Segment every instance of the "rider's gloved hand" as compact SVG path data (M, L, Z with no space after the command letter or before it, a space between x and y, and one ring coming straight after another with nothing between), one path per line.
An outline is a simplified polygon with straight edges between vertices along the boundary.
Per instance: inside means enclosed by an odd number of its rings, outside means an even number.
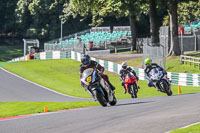
M124 86L124 82L122 82L121 85Z
M99 74L102 75L104 73L100 71L99 70Z

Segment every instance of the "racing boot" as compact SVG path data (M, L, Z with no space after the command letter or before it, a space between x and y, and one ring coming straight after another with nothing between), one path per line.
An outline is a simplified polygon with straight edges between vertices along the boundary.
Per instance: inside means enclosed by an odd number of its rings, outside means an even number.
M111 81L107 81L110 86L111 90L115 90L115 87L109 82Z
M89 90L88 91L88 92L90 95L94 100L94 101L98 101L97 100L94 94Z
M124 90L124 94L128 93L127 92L125 88Z

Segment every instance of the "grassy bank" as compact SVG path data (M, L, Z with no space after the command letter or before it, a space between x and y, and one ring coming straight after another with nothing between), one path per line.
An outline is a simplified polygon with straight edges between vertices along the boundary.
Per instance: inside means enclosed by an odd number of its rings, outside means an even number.
M180 62L180 57L178 56L174 56L170 57L167 57L166 60L166 65L165 67L166 71L171 72L186 73L199 73L199 68L197 67L194 68L193 65L186 64L182 65ZM125 60L128 64L130 66L138 68L142 68L142 58L135 58L133 59ZM122 64L121 63L125 61L118 61L116 63Z
M47 107L48 112L50 112L59 110L63 110L76 108L83 107L94 106L98 106L100 105L96 102L91 102L91 101L89 102L73 102L69 103L61 102L0 102L0 117L4 117L15 116L29 114L40 113L44 112L44 108L46 104Z

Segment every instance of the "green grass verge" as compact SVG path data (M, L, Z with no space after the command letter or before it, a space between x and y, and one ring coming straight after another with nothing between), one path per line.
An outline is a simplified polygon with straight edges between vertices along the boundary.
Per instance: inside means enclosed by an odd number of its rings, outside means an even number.
M40 113L44 112L44 108L46 104L48 111L49 112L60 110L63 110L77 108L82 107L95 106L99 106L99 103L90 101L86 102L73 102L69 103L61 102L0 102L0 117L4 117L15 116L29 114Z
M183 64L185 65L180 64L180 57L178 56L174 56L170 57L167 57L166 62L166 68L165 68L167 72L171 72L186 73L199 73L199 69L198 66L194 67L192 63L191 65L189 64ZM120 64L125 61L126 62L127 62L129 66L135 67L138 68L142 68L142 58L133 58L135 59L131 59L122 61L119 61L115 62Z
M199 133L200 131L200 124L195 124L197 125L193 125L186 128L177 129L170 132L171 133Z
M18 46L20 45L6 45L4 46L0 46L0 54L1 52L0 57L0 62L3 61L3 62L6 61L10 60L14 58L23 56L23 52L24 48L23 50L23 45Z
M188 64L184 64L184 65L180 63L180 57L178 56L171 56L173 57L168 57L166 63L166 71L171 72L186 73L199 73L199 69L198 66L194 67L193 65L189 65L189 62Z

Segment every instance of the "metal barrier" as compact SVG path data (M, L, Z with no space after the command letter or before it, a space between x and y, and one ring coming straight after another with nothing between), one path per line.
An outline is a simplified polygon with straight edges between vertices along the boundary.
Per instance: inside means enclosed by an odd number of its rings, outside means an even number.
M189 63L191 66L193 62L193 66L196 67L196 63L198 66L200 70L200 58L193 57L191 56L187 56L181 55L180 58L181 64L185 64Z

